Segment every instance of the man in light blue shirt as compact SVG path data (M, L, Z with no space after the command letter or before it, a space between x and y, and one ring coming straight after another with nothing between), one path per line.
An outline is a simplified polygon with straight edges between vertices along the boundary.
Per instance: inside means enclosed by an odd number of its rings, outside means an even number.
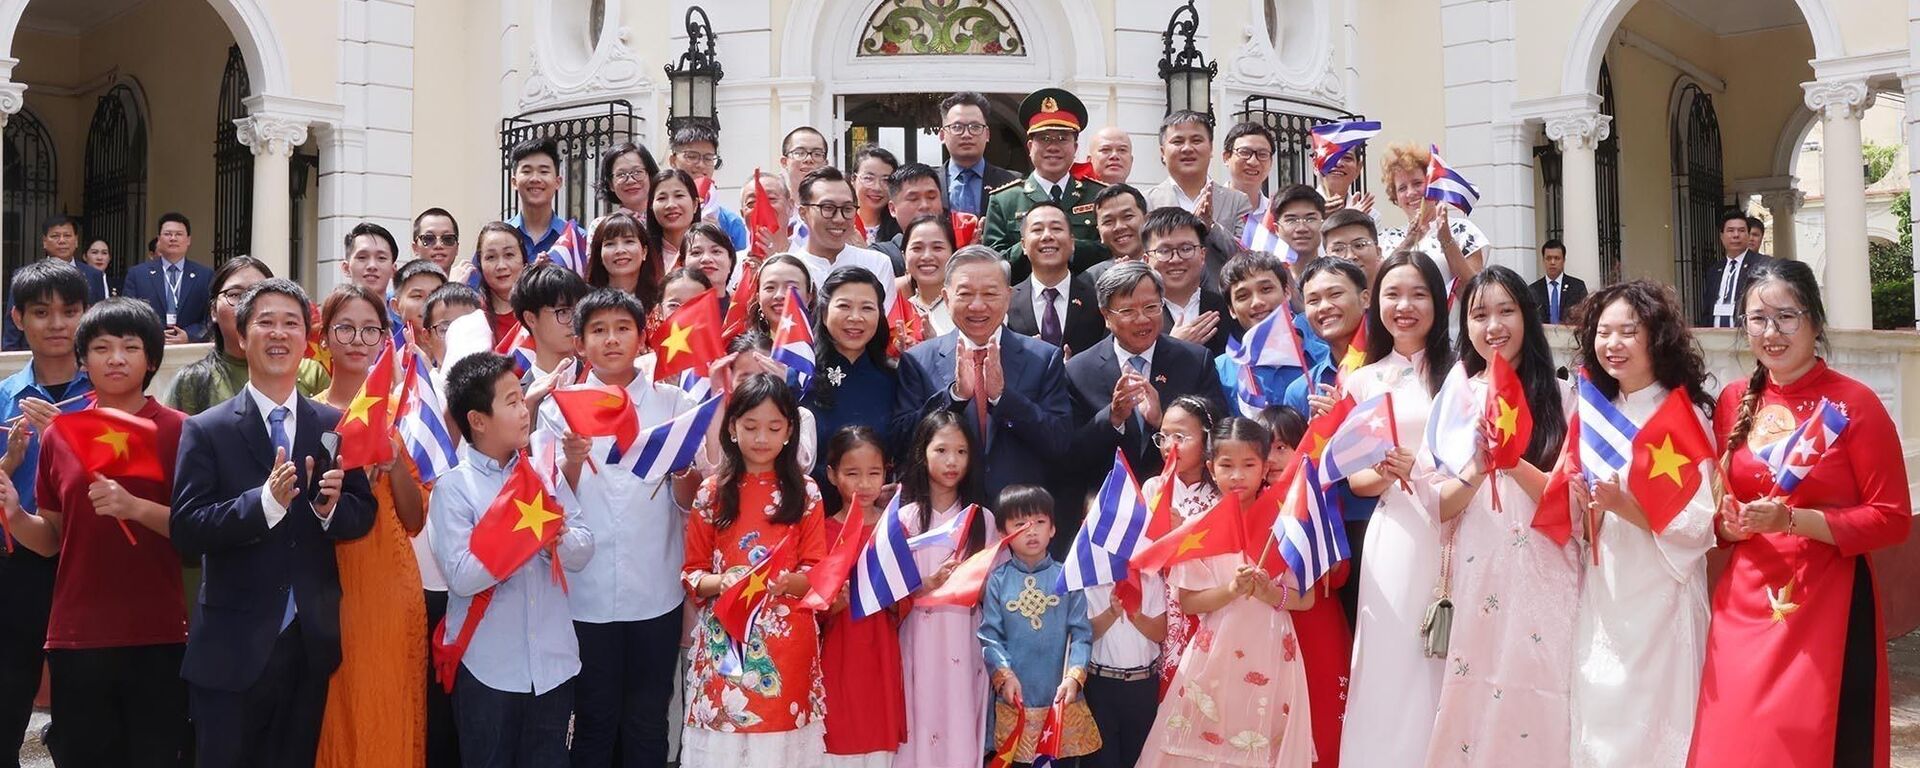
M588 241L587 233L577 224L558 211L555 205L558 192L563 181L558 146L553 138L523 140L510 151L509 168L520 211L507 220L519 236L525 258L530 264L553 247L570 227L583 248ZM584 264L585 253L573 255L578 262ZM563 264L571 268L574 264Z

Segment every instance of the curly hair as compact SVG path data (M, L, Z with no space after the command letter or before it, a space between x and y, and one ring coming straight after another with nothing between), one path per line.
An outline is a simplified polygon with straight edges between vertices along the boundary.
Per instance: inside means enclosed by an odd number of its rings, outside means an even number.
M1383 186L1391 200L1395 177L1399 173L1411 173L1424 177L1431 158L1429 150L1416 144L1408 143L1395 143L1387 145L1386 154L1380 165Z
M1707 370L1701 349L1680 309L1679 297L1670 286L1642 279L1608 286L1593 294L1574 309L1578 359L1588 379L1601 394L1611 400L1619 397L1620 383L1601 367L1595 344L1598 322L1605 309L1617 302L1624 302L1635 315L1644 335L1655 381L1671 390L1684 389L1691 401L1711 417L1715 402L1704 389Z

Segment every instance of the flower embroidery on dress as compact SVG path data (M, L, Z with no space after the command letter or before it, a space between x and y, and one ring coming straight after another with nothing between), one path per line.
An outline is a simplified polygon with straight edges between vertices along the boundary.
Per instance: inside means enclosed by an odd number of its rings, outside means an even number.
M1790 578L1777 592L1771 586L1763 586L1771 613L1771 620L1776 623L1784 623L1787 616L1797 611L1800 607L1798 603L1792 602L1793 582Z
M1294 634L1290 632L1282 636L1282 640L1283 660L1290 662L1294 661L1298 652L1298 642Z
M1258 671L1248 671L1243 679L1246 683L1256 686L1264 686L1270 683L1270 678Z

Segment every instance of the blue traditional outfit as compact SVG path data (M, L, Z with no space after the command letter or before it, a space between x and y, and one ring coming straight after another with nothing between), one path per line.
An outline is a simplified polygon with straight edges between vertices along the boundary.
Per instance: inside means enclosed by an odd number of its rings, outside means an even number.
M1010 671L1020 683L1026 726L1015 759L1030 763L1055 691L1070 672L1083 681L1092 646L1092 628L1083 593L1076 590L1060 596L1052 591L1063 575L1063 566L1043 553L1037 562L1029 564L1016 557L996 566L988 577L981 600L982 618L978 633L989 674L997 677L1003 669ZM1082 695L1066 706L1059 758L1077 757L1100 749L1101 737ZM1016 708L996 698L989 714L990 749L1004 740L1012 729Z

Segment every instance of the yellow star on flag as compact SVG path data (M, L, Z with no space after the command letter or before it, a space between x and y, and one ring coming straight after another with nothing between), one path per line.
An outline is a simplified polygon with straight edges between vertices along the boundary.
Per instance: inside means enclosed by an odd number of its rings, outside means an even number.
M1315 432L1311 434L1312 444L1308 452L1309 456L1317 458L1323 455L1328 441L1328 436L1319 432Z
M1204 529L1188 533L1181 541L1174 555L1178 556L1204 545L1205 538L1210 533L1210 529Z
M667 353L665 361L671 361L681 354L692 354L689 339L692 327L673 323L670 328L668 336L663 340L661 347Z
M620 398L611 394L607 394L603 398L596 402L596 405L604 409L618 408L623 405Z
M379 402L381 398L362 392L350 404L345 418L342 423L357 422L369 424L371 406Z
M515 499L514 503L518 509L520 518L512 531L533 530L537 539L545 539L546 523L561 519L561 515L548 509L544 493L538 493L530 503Z
M1679 471L1688 464L1687 458L1673 448L1671 435L1666 435L1660 445L1649 445L1650 464L1647 475L1649 479L1662 476L1669 478L1678 486L1685 485Z
M1503 445L1508 442L1517 431L1517 421L1518 411L1503 397L1497 397L1497 404L1498 413L1494 424L1499 436L1499 442Z
M742 600L749 604L753 603L755 598L766 591L766 578L764 572L754 571L747 576L747 584L742 593Z
M110 428L107 428L101 435L94 437L95 441L108 445L112 448L115 458L120 459L129 458L129 443L130 435L126 432Z

